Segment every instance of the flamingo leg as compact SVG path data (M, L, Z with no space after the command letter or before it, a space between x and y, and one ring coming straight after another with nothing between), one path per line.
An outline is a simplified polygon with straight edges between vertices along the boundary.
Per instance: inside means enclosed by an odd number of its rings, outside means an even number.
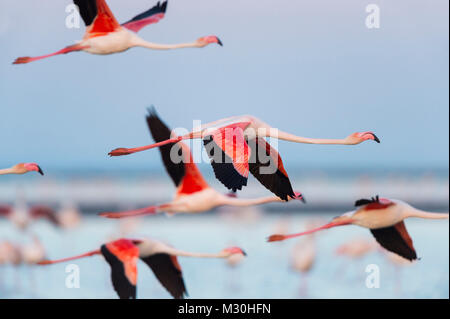
M80 51L85 49L89 47L87 46L83 46L76 44L77 45L72 45L64 48L56 52L45 55L34 57L20 57L16 59L13 63L14 64L24 64L35 61L51 57L56 55L65 54L76 51Z
M162 204L164 205L155 206L151 206L139 209L119 212L103 212L98 215L104 217L109 218L121 218L132 217L148 215L153 215L165 210L170 210L171 204Z

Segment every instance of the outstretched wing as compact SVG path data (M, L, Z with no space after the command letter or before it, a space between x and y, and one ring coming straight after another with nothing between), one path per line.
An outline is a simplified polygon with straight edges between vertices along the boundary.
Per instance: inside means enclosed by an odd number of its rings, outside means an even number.
M158 253L147 257L141 258L152 270L155 275L159 281L175 299L183 299L185 295L187 295L186 289L183 278L181 268L177 260L176 256L172 256L168 254L164 253Z
M81 16L87 27L86 34L92 37L97 35L101 35L105 33L112 32L116 31L120 26L113 14L104 0L74 0L74 3L78 6Z
M418 259L416 253L412 240L407 231L403 221L393 226L384 228L374 229L370 230L373 235L379 244L386 249L401 256L411 261Z
M295 195L287 173L284 168L283 163L279 154L264 138L257 137L248 141L248 144L251 149L251 154L249 162L249 169L251 174L263 185L269 190L283 200L287 201L288 197L295 198Z
M7 216L12 212L12 208L9 206L0 206L0 216Z
M182 142L168 144L160 147L159 148L161 157L167 172L179 190L177 193L188 194L200 191L208 187L209 187L194 161L189 148L186 144ZM155 142L160 142L171 138L171 131L163 121L158 116L154 108L149 110L149 114L146 119L151 134Z
M153 7L146 11L136 16L132 19L121 25L130 30L135 32L139 32L142 28L150 24L156 23L160 21L160 20L164 18L167 6L167 1L161 3L159 2Z
M39 205L40 206L34 206L30 208L30 214L32 218L38 219L43 218L48 220L54 224L54 225L58 225L60 224L55 211L51 207Z
M101 252L104 257L111 267L111 277L113 286L120 299L136 299L137 268L137 260L139 256L139 251L138 247L134 245L132 241L125 239L120 239L101 246Z
M243 189L241 188L247 185L249 166L248 162L250 150L245 140L243 132L250 122L239 122L221 128L216 130L210 135L204 138L204 143L206 151L211 160L211 164L213 168L216 178L229 189L234 191Z

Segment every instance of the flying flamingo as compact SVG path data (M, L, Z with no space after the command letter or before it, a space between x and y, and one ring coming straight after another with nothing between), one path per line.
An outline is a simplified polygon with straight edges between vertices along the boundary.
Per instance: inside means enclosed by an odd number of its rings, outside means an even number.
M156 240L148 239L142 240L120 239L102 245L100 249L76 256L52 261L48 260L40 262L41 265L53 264L95 255L100 254L104 257L111 267L111 277L114 288L120 298L125 299L136 299L137 267L137 259L139 258L149 266L159 281L175 299L182 299L186 293L181 267L176 257L221 258L227 258L235 254L247 255L240 247L232 247L226 248L218 253L195 253L182 251Z
M201 48L213 43L222 44L218 37L214 36L208 36L202 37L191 43L174 44L170 45L151 43L140 38L136 33L146 26L150 24L156 23L164 17L167 6L167 1L162 3L158 2L154 7L138 15L124 24L119 24L109 8L105 0L74 0L86 25L86 31L83 39L76 44L68 46L60 50L50 54L36 57L21 57L16 59L12 64L23 64L62 54L79 51L102 55L117 53L125 51L133 47L142 47L157 50L163 50L183 48Z
M371 233L382 247L411 261L416 260L417 256L411 239L404 224L404 219L414 217L428 219L448 219L449 214L426 212L415 208L406 203L398 200L377 197L370 199L360 199L355 202L355 207L361 207L354 211L349 212L335 218L329 223L323 226L299 233L288 235L282 235L278 234L268 237L269 242L279 241L304 235L313 233L320 230L345 225L355 225L370 229Z
M0 175L15 174L17 174L21 175L30 172L35 171L42 175L44 175L43 171L42 170L37 163L19 163L10 168L2 169L0 169Z
M210 158L216 178L229 189L236 190L246 186L249 172L262 184L268 189L283 200L287 201L289 197L295 197L290 184L288 175L284 167L279 154L265 139L267 137L299 143L318 144L334 144L353 145L368 140L374 140L379 143L377 136L371 132L354 133L343 139L316 139L297 136L277 130L253 116L246 115L227 118L206 124L183 136L171 138L167 137L167 140L162 140L155 144L134 148L118 148L110 152L109 156L118 156L130 154L188 139L203 139L208 154Z
M172 145L167 145L160 147L160 151L163 162L167 171L177 188L175 199L171 202L157 206L152 206L141 209L115 213L106 212L99 215L110 218L117 218L153 214L161 212L165 212L170 214L177 213L195 213L204 212L216 207L225 205L234 206L249 206L262 204L272 202L281 202L280 198L273 196L251 199L240 199L233 196L223 195L211 188L204 179L193 159L192 155L188 146L182 142L177 142L178 154L182 156L177 164L171 158ZM164 141L170 138L171 134L170 130L161 120L156 113L154 109L150 109L147 118L147 123L152 136L156 142ZM295 199L304 201L302 194L299 192L293 192Z
M32 207L28 209L24 204L20 204L15 207L7 206L0 206L0 217L5 217L9 219L14 225L23 230L27 228L32 220L45 219L49 221L54 225L59 227L60 225L58 218L55 212L52 208L42 205L37 205Z

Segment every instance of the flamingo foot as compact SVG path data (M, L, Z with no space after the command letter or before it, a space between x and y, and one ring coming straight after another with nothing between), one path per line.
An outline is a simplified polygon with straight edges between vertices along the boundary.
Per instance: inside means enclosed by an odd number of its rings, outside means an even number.
M128 155L133 153L130 149L124 148L117 148L108 153L108 155L112 157L113 156L119 156Z
M24 64L34 61L34 59L30 57L20 57L16 59L13 63L14 64Z
M284 235L274 234L276 235L272 235L267 238L267 242L269 242L282 241L286 239L286 236Z

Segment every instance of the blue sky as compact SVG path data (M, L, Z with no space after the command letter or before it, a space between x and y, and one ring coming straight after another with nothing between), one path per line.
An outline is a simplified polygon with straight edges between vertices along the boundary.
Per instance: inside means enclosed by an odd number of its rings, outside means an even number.
M382 139L382 144L366 143L354 147L305 145L280 142L279 148L287 167L321 165L331 167L448 167L449 102L448 97L448 1L333 1L251 0L236 2L213 0L170 0L165 19L140 31L145 40L162 43L190 42L203 35L217 34L225 47L211 46L206 48L159 52L139 48L120 54L105 56L75 53L20 66L10 65L17 56L49 54L83 37L84 29L66 29L65 24L67 0L20 1L8 0L0 3L0 142L0 168L22 161L35 161L47 168L95 168L158 167L161 159L152 151L124 158L107 158L106 153L114 147L144 145L150 142L144 119L147 106L154 104L162 118L173 127L191 127L193 120L209 121L237 114L252 114L281 129L301 136L342 138L355 131L372 130ZM109 5L119 21L123 22L154 5L155 0L109 1ZM370 3L379 4L381 12L381 29L367 29L365 25L365 6Z

